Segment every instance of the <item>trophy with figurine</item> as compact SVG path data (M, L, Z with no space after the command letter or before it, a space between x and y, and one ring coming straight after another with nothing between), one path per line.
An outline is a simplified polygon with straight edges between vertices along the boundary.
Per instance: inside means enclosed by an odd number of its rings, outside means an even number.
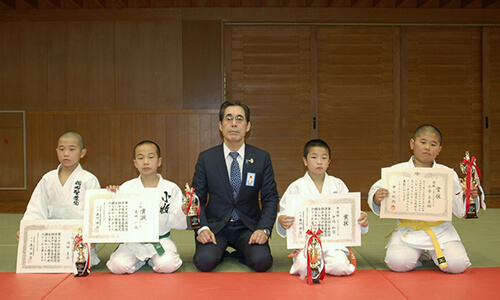
M320 236L322 232L319 228L315 230L314 222L309 230L308 230L306 234L310 236L306 243L305 254L307 257L307 284L319 284L323 279L325 275L325 266L322 247Z
M76 255L77 257L75 264L76 269L74 275L76 277L82 277L86 276L90 273L90 269L89 265L90 261L90 250L89 245L83 242L82 231L80 227L76 236L75 234L74 240L73 255Z
M200 228L200 217L199 219L200 211L200 203L199 199L195 193L194 194L195 188L190 188L188 183L186 183L185 194L183 198L183 202L188 205L187 212L187 221L188 229L196 230Z
M465 218L468 219L474 218L478 218L477 211L480 206L478 199L471 199L471 189L475 187L481 189L480 184L480 171L476 164L476 157L470 157L469 151L466 151L463 159L460 164L460 168L463 174L467 176L464 178L460 178L460 183L462 187L466 194L466 213Z

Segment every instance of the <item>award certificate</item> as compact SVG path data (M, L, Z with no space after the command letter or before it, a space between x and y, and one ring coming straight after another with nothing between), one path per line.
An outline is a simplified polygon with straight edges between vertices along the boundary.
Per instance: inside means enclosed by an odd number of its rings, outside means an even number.
M84 217L83 240L87 243L142 242L159 242L159 201L161 198L157 189L153 188L145 188L143 189L121 189L116 192L111 192L104 189L88 190L86 193Z
M453 171L450 169L438 168L382 168L382 186L389 190L389 197L382 201L380 211L380 218L390 218L429 221L452 221L453 183Z
M295 221L291 228L287 230L287 249L302 249L306 243L307 237L306 231L314 224L314 228L322 230L321 241L323 245L334 244L340 244L344 246L361 246L361 229L357 221L360 216L360 192L347 193L312 195L308 194L302 195L289 195L288 200L290 204L290 215L295 217Z
M84 220L74 220L66 219L64 220L56 219L50 220L21 220L20 231L20 237L18 247L16 273L74 273L75 267L73 260L73 248L75 236L82 227Z

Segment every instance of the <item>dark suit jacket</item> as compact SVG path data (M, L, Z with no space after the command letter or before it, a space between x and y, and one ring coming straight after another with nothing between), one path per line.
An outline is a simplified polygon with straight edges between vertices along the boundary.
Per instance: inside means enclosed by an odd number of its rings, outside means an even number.
M208 226L214 234L220 231L230 219L233 206L242 222L252 231L268 228L271 232L276 218L279 198L274 177L274 173L269 153L253 146L246 144L245 149L245 156L243 161L242 184L236 201L234 203L222 144L200 153L193 178L192 185L195 189L195 193L199 197L201 205L200 220L201 226ZM248 173L255 173L255 181L254 186L246 186ZM259 192L261 192L261 198L262 208L259 204Z

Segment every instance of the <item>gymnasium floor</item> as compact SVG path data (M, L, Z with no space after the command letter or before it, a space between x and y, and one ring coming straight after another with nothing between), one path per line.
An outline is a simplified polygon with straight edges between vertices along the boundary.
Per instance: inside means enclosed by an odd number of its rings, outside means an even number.
M228 258L211 273L202 273L197 271L192 262L194 251L193 232L175 230L172 234L184 264L178 271L172 274L157 274L147 265L133 275L113 275L105 268L105 263L117 244L99 244L100 264L92 269L92 273L86 278L76 278L69 274L15 274L17 249L16 234L22 214L0 214L0 298L5 299L81 299L89 297L93 299L132 299L140 297L197 299L228 299L234 295L240 299L332 299L340 296L346 299L440 299L444 298L461 299L476 297L483 299L500 299L500 295L495 285L500 284L500 209L495 208L479 212L479 220L454 219L454 224L460 234L473 265L465 273L457 275L445 274L437 269L432 262L425 262L422 267L414 271L402 274L389 271L384 263L385 245L387 241L384 237L393 228L394 220L381 220L370 212L370 231L362 237L362 246L353 248L357 258L358 269L353 275L341 278L328 276L318 285L308 285L297 276L288 275L291 261L287 256L290 251L286 249L286 241L274 233L270 242L274 259L274 264L270 271L265 273L256 273L232 258Z

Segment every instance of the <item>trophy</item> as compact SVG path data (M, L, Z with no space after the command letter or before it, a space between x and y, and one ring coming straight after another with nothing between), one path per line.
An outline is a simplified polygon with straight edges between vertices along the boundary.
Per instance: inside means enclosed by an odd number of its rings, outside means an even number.
M78 233L74 239L74 249L73 247L74 256L76 252L77 258L75 263L76 269L74 276L77 277L82 277L87 276L90 272L89 264L90 260L90 253L89 246L83 242L82 234L82 230L83 229L79 228ZM87 252L87 255L84 254Z
M186 183L185 194L183 198L183 202L188 205L188 210L186 218L187 218L187 223L188 229L197 230L200 228L200 221L199 217L200 213L200 203L199 199L195 193L194 194L195 188L190 188L188 183Z
M325 275L323 252L321 243L320 236L322 232L320 228L315 232L315 227L313 222L310 230L307 231L307 234L310 235L306 244L305 254L307 257L307 284L319 284L321 279L322 281Z
M460 164L460 168L463 174L467 176L464 178L460 178L460 183L462 187L466 194L466 212L465 219L478 218L476 211L479 204L475 199L471 199L471 188L479 186L480 172L475 163L476 159L475 157L470 158L469 152L466 150L463 160Z

